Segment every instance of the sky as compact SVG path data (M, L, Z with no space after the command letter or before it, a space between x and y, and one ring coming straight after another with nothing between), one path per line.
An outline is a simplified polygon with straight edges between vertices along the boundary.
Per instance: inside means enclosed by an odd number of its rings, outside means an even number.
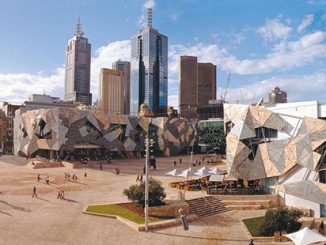
M225 99L231 103L253 103L264 97L275 85L288 92L288 101L317 100L322 103L326 103L326 0L197 0L154 0L153 27L169 38L169 55L168 102L170 106L178 107L178 62L181 55L197 55L200 62L210 62L217 65L217 99L226 91L228 73L232 73ZM78 16L81 20L82 29L92 46L91 91L95 102L98 92L99 71L101 67L111 68L113 62L119 59L130 60L130 39L145 25L147 0L0 0L0 101L23 102L33 93L44 93L63 98L64 90L64 53L67 42L74 34Z

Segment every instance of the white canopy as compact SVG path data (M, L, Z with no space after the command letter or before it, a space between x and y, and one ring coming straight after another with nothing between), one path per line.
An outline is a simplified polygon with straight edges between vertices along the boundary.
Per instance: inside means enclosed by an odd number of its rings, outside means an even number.
M193 173L195 172L193 172L188 169L187 169L183 171L182 172L182 173L176 176L187 178L197 176Z
M191 167L187 168L189 169L185 169L188 170L188 171L193 173L196 172L196 169L195 169Z
M212 168L208 171L212 174L225 174L225 171L222 170L217 167L213 168Z
M203 168L202 166L199 170L198 168L198 171L203 170L209 172L211 169L205 166Z
M209 171L206 170L202 168L198 170L194 173L197 177L198 176L202 177L210 175Z
M211 175L209 179L210 182L223 182L224 178L224 175L217 175L213 174L215 175Z
M289 238L297 245L306 245L314 243L326 241L326 237L306 227L296 232L285 235L285 236Z
M166 175L177 176L182 173L182 171L177 169L175 169L167 173L166 174Z

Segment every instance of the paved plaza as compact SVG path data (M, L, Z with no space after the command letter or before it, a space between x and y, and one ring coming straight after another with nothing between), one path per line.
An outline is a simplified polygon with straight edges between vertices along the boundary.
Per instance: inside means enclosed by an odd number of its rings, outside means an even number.
M122 194L122 190L136 183L136 174L142 172L144 160L113 160L111 164L104 164L102 172L94 163L92 169L88 168L76 169L63 168L43 169L33 169L25 165L26 159L3 155L0 159L0 244L35 244L39 245L70 244L153 244L248 244L249 239L242 227L241 218L259 216L264 214L265 210L251 211L231 211L196 221L190 224L190 230L186 231L180 226L157 230L146 233L135 231L117 220L113 219L82 214L82 210L86 205L96 203L112 203L129 201ZM179 157L173 158L158 158L157 163L157 171L151 170L151 174L163 182L167 195L167 199L177 200L178 190L168 187L168 183L178 179L164 175L164 173L173 169L173 161L177 160L177 167L183 169L188 168L189 156L183 156L183 163L179 165ZM186 192L186 198L204 197L205 193L197 192ZM71 175L76 174L78 178L76 182L65 180L63 175L67 171ZM57 188L63 188L66 200L57 199ZM32 191L34 185L37 189L38 198L32 198ZM112 170L118 166L121 171L121 175L115 175ZM50 178L50 185L46 184L44 180L46 173ZM41 180L37 183L37 174L41 175ZM86 171L88 177L83 177ZM266 244L265 242L259 243L254 244Z

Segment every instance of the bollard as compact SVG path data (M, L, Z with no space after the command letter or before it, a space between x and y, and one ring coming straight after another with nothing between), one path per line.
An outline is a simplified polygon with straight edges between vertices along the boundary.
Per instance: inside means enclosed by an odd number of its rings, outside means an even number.
M189 227L188 222L186 218L186 214L185 216L184 211L181 207L178 211L181 219L184 230L189 230Z

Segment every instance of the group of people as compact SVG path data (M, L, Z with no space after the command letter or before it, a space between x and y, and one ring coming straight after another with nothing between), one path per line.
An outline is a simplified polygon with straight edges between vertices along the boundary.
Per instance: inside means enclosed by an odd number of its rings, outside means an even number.
M143 174L138 174L136 180L137 183L138 181L141 182L143 181Z
M65 175L64 179L66 180L70 180L70 174L65 172L64 175ZM72 179L72 180L77 181L78 179L77 175L73 174ZM86 177L87 176L86 172L84 176Z
M48 175L46 174L44 178L45 183L48 185L50 184L50 179ZM41 178L40 174L38 174L37 177L37 182L40 182Z

